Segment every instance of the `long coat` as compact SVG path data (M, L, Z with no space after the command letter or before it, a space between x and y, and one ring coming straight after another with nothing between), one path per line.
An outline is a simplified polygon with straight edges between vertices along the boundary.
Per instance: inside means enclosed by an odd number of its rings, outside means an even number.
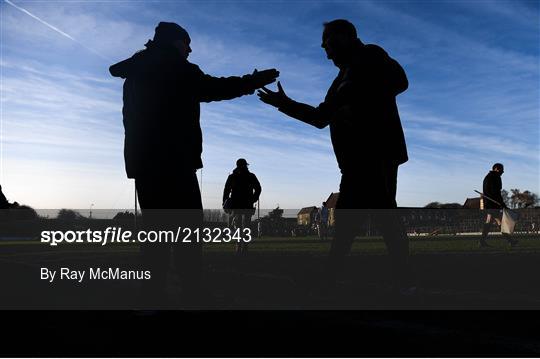
M127 176L133 178L159 173L163 174L194 170L202 167L202 134L200 124L200 102L206 102L230 99L255 92L251 76L219 78L205 74L198 66L178 57L169 49L163 49L149 43L146 49L135 54L131 57L110 67L110 72L113 76L124 78L123 95L123 122L125 130L124 156Z
M347 66L342 68L330 87L324 101L316 108L293 101L278 109L286 114L320 128L330 126L331 139L339 167L343 173L357 172L371 163L392 163L397 166L408 160L405 139L396 102L396 96L408 88L408 81L403 68L380 47L376 45L365 45L358 40L357 46L353 50L353 61Z
M260 183L255 175L247 170L240 170L237 168L228 177L224 188L223 197L223 202L225 202L229 197L232 202L231 209L249 209L253 208L253 204L258 200L262 189Z
M502 204L504 203L501 193L502 187L502 182L501 177L499 173L495 171L490 171L485 177L483 181L483 192L485 195ZM499 209L503 207L486 198L484 200L484 208L489 209Z

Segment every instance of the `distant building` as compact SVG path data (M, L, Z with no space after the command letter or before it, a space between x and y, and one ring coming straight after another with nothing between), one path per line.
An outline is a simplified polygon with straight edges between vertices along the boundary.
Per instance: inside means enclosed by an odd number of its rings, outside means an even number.
M298 225L307 226L311 226L315 219L315 217L318 211L318 208L314 206L309 206L311 207L305 207L300 210L297 215L297 223Z
M293 217L291 218L287 217L283 217L284 210L279 208L279 206L271 211L265 216L259 219L260 225L264 236L273 236L288 237L292 235L292 231L297 225L297 218Z
M464 209L484 209L483 198L479 197L474 197L476 198L467 198L463 206Z
M337 201L339 196L339 192L335 193L331 193L327 200L326 201L327 208L329 209L329 223L328 221L329 226L333 226L335 221L335 210Z

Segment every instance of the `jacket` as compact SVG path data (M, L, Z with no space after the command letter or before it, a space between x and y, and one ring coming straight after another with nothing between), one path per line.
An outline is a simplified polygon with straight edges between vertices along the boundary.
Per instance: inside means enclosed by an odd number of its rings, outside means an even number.
M237 168L227 178L223 194L223 202L230 198L232 202L231 209L246 209L253 208L253 204L258 201L260 195L262 190L260 183L255 175L247 170L241 170Z
M499 205L488 199L484 197L484 209L499 209L503 207L504 203L501 193L502 187L502 182L501 177L499 173L495 171L490 171L485 177L483 181L483 193L487 196L498 202L503 205L503 206Z
M320 128L330 126L331 138L338 165L342 173L351 173L372 162L388 161L398 165L406 162L408 158L405 140L396 102L396 96L408 89L408 81L403 68L380 47L375 45L365 45L359 41L353 52L353 61L347 66L341 69L330 87L324 100L317 108L290 100L285 106L278 108L284 113Z
M219 78L205 74L198 66L178 57L169 49L163 49L149 43L148 48L137 53L131 57L110 67L111 75L125 79L123 90L123 123L125 131L124 154L127 177L132 178L152 175L159 172L163 174L195 170L202 167L202 133L200 125L200 102L206 102L230 99L255 92L251 76Z

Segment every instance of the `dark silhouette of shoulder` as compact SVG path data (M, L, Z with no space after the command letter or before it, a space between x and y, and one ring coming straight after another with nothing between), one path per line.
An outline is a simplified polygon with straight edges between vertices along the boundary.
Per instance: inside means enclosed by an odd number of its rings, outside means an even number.
M390 57L386 50L379 46L374 44L359 45L358 55L352 67L353 71L359 68L362 70L361 75L365 84L373 88L389 94L394 97L408 89L408 80L405 72L402 67L397 61Z

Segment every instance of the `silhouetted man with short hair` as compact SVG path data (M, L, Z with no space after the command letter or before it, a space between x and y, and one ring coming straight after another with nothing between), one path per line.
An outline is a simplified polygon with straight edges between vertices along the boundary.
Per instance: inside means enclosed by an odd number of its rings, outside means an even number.
M260 183L255 174L249 171L248 166L249 165L245 159L241 158L236 161L236 167L228 177L224 188L223 197L223 204L228 200L231 202L230 207L232 210L232 219L233 227L243 229L250 228L251 222L251 218L255 211L254 205L259 199L262 189ZM239 241L236 246L236 254L240 256L247 256L248 246L248 242L243 241ZM242 238L246 237L241 232Z
M339 68L339 72L329 89L324 101L317 107L297 102L288 97L278 81L278 91L274 92L264 88L258 94L262 101L276 107L285 114L321 129L329 125L332 143L341 173L340 194L336 206L335 226L336 230L330 253L329 271L331 282L341 269L343 258L350 250L354 237L358 230L359 216L366 217L371 212L373 221L382 233L394 265L396 284L403 289L412 286L408 257L408 240L402 224L396 214L396 190L398 166L408 160L405 141L396 102L396 96L408 89L408 80L402 67L379 46L364 43L358 38L354 25L346 20L335 20L324 24L321 46L326 52L328 58ZM370 209L370 211L358 211L358 209Z
M231 99L244 95L252 94L257 88L273 82L279 73L275 70L267 70L240 77L217 78L203 73L197 65L190 63L187 59L191 51L190 38L186 30L174 23L160 22L156 28L154 38L145 44L146 48L129 58L110 67L111 75L125 79L123 90L123 120L125 131L124 153L127 176L134 179L145 225L173 226L180 223L193 228L202 222L202 201L195 170L202 168L202 133L200 125L200 102L206 102ZM175 246L176 265L182 275L183 287L187 295L196 292L199 288L202 265L202 246L198 244ZM143 262L152 266L152 280L146 292L157 293L153 298L158 298L164 290L168 263L169 246L161 246L154 243L142 246ZM155 213L157 209L166 210L166 213ZM189 211L173 211L182 208Z
M500 163L495 163L492 167L492 169L485 177L483 181L483 189L484 199L483 197L484 208L487 213L485 222L482 231L482 235L479 241L479 247L489 247L486 240L490 230L491 224L494 220L500 227L501 223L501 215L502 209L507 207L502 197L501 190L502 192L502 181L501 177L504 172L504 166ZM511 246L516 245L518 241L509 237L511 236L503 232L503 236Z

